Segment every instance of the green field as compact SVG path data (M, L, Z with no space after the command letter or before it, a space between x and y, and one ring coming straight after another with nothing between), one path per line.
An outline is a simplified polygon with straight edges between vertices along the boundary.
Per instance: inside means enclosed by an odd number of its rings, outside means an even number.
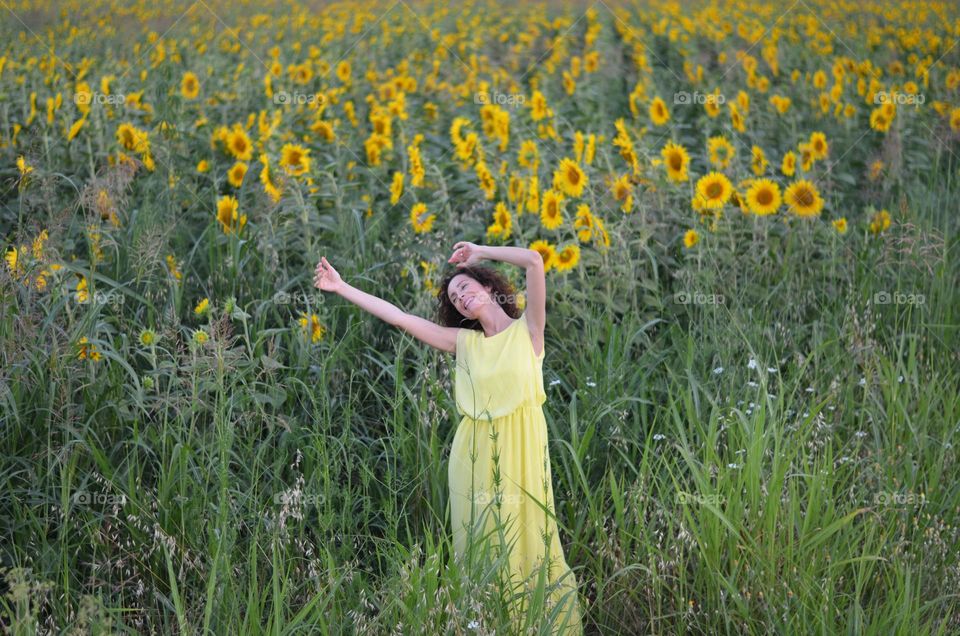
M507 602L494 558L468 564L452 559L446 464L456 426L453 358L312 284L315 265L324 255L351 285L436 322L438 287L455 242L533 248L544 257L548 291L544 378L557 518L567 561L577 575L586 634L960 634L960 267L957 255L960 179L960 10L951 3L715 2L430 3L19 0L0 7L0 413L0 626L11 633L506 634ZM529 634L551 633L542 587L529 598ZM494 262L523 293L521 268Z

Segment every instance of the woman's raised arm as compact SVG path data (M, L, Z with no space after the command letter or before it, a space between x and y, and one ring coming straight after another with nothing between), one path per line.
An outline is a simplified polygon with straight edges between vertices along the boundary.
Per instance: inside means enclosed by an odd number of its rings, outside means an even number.
M342 280L340 276L323 256L317 266L314 284L318 289L335 293L386 322L403 330L425 343L444 351L455 352L458 328L442 326L420 317L405 312L390 302L356 288Z

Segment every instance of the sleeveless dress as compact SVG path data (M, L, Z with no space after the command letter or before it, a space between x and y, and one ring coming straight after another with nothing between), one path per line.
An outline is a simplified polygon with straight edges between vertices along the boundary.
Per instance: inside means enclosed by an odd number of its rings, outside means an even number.
M493 555L505 545L509 550L509 566L515 601L521 601L523 586L536 586L539 574L545 575L552 607L563 606L557 625L567 624L558 634L576 636L583 634L576 579L565 560L556 524L545 416L541 405L546 401L542 376L543 352L536 356L524 313L510 326L489 338L475 329L461 328L457 334L455 386L457 409L462 417L453 439L449 465L450 505L455 555L464 555L469 547L487 539L494 548ZM515 602L510 613L514 621L520 621L520 609ZM539 564L550 563L540 571Z

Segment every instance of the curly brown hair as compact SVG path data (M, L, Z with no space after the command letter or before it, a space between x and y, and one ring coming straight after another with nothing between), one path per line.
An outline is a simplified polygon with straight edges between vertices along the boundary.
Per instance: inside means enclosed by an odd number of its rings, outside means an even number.
M482 331L482 325L478 320L465 318L450 301L448 288L452 279L458 275L463 274L490 288L490 296L513 319L519 318L521 312L516 303L517 292L515 288L500 271L491 267L480 265L475 265L455 268L444 274L439 285L437 295L437 314L439 324L448 327L468 328Z

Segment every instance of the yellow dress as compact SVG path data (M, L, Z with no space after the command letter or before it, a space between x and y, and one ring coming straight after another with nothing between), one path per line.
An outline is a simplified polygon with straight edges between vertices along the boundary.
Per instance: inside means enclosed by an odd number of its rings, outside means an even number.
M538 565L549 560L548 584L556 584L550 595L553 606L564 606L558 625L566 621L567 627L557 633L567 636L583 634L575 575L566 563L556 524L545 416L541 408L547 397L543 389L542 364L545 351L535 355L524 313L508 327L490 338L477 330L461 328L457 336L455 386L457 409L462 417L453 439L449 465L450 505L455 555L465 555L469 543L475 545L486 536L495 550L501 547L501 531L509 550L509 563L515 594L525 585L537 585ZM517 622L521 619L519 607L515 605L511 614Z

